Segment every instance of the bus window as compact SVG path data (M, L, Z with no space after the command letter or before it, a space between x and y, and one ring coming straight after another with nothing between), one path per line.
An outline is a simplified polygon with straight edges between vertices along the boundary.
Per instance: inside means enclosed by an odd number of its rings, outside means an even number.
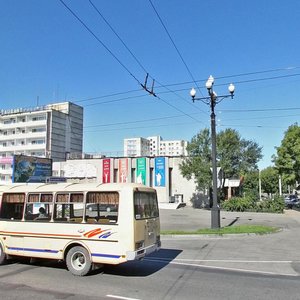
M116 192L88 192L87 195L86 214L86 218L87 222L92 223L94 222L99 223L116 223L118 219L119 201L119 194Z
M2 199L0 217L1 219L20 220L22 219L25 199L25 194L17 193L12 193L8 194L3 194Z
M158 207L156 195L155 193L138 192L134 192L134 200L135 218L137 219L141 219L157 217L159 216L159 212Z
M52 213L53 204L52 203L53 195L49 193L41 193L37 194L29 194L28 197L28 201L26 205L25 214L25 219L26 221L30 220L39 221L50 221Z
M65 221L72 222L81 223L83 219L83 211L84 205L83 203L84 199L83 194L75 193L71 193L70 195L68 194L58 194L56 198L55 208L54 215L54 221L59 222L67 222Z

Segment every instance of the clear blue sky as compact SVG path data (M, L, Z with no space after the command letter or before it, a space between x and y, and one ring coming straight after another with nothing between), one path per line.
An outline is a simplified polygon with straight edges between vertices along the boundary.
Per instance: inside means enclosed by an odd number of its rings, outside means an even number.
M260 169L271 165L271 155L275 153L274 147L279 145L288 126L298 121L300 114L299 94L300 72L300 0L254 0L250 1L232 0L223 1L175 0L163 1L151 0L187 66L182 61L153 8L149 0L113 1L94 0L92 2L134 55L130 54L88 0L63 0L73 12L81 19L91 32L84 27L59 0L0 0L0 58L0 109L34 106L68 100L84 106L84 152L107 152L114 154L123 150L123 138L160 135L165 139L191 139L199 130L210 126L209 107L201 102L192 103L189 94L190 88L194 86L193 79L197 80L202 94L206 96L205 81L211 73L215 78L215 90L219 95L227 92L227 86L231 81L237 86L234 100L226 99L217 105L218 132L228 127L236 129L244 138L256 141L263 149L264 159L259 163ZM141 89L139 82L144 83L146 72L156 80L154 88L160 99L151 96ZM150 76L147 86L151 86Z

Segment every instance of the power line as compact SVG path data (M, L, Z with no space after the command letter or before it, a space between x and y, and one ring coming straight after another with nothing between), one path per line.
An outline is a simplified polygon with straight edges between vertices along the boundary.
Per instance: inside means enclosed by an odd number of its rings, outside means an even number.
M176 118L184 116L185 115L176 115L174 116L170 116L155 118L147 119L132 121L122 122L110 123L94 125L85 126L84 128L97 127L115 126L119 125L123 125L132 124L148 122L153 121L163 120Z
M84 127L84 128L99 127L116 126L132 124L143 123L155 121L171 119L178 118L185 116L184 114L180 114L180 115L167 116L163 117L153 118L140 120L132 121L121 122L111 123L102 124L94 125L89 125ZM196 114L195 112L194 114Z
M141 83L133 74L121 61L110 49L106 46L94 32L80 19L70 7L66 5L66 4L63 0L59 0L65 7L86 29L100 44L104 47L119 64L127 71L129 75L133 78L141 85Z
M262 109L222 109L222 112L258 112L275 111L283 111L296 110L300 110L300 108L298 107L295 107L291 108L278 108Z
M140 91L144 90L142 89L136 89L134 90L126 91L122 92L114 93L109 94L100 96L87 98L75 101L73 102L77 103L89 101L99 99L105 98L112 97L120 95L127 94Z
M231 75L219 76L215 77L215 79L223 79L237 77L247 76L273 72L284 71L300 69L300 67L288 67L284 68L281 68L266 70L252 72L236 74ZM195 83L192 81L182 81L184 82L171 83L164 85L169 87L174 86L190 84ZM294 74L290 75L285 75L273 77L269 77L260 79L252 79L254 80L261 81L259 80L275 79L282 78L280 77L298 76L298 74ZM199 79L195 81L198 82L202 82L208 80L206 79ZM244 83L249 82L245 80L245 81L234 82L236 83ZM216 86L226 85L225 84L225 83L223 84L216 84Z
M266 119L281 118L292 117L296 117L300 116L299 114L295 114L291 115L281 115L265 116L258 117L242 118L235 118L233 119L231 118L228 120L232 121L249 120L259 120Z
M160 22L168 36L176 51L184 65L192 79L194 83L200 92L203 97L203 94L198 85L193 75L184 59L175 43L168 30L162 19L159 14L151 0L149 0L149 2L157 16Z
M151 90L147 88L147 81L149 73L140 61L136 56L130 49L121 37L112 26L109 22L103 15L100 11L94 4L91 0L89 0L90 3L95 10L102 19L117 37L126 49L138 64L145 72L147 74L146 76L145 83L140 85L151 95L152 95L156 97L157 96L153 89L154 89L154 83L155 79L150 75L153 81ZM164 85L157 81L160 85L162 87L166 88L169 92L173 93L177 96L182 99L190 105L192 105L191 103L181 96ZM198 110L205 113L207 113L197 107Z
M103 20L109 27L117 37L123 45L131 55L137 63L144 71L146 73L148 73L146 69L134 54L129 48L123 40L116 31L107 20L100 11L94 4L91 0L89 0L89 1L92 6Z
M142 89L133 89L135 90L131 90L117 93L113 93L101 96L97 96L79 100L73 102L78 103L88 101L105 98L126 94L142 91L144 90ZM156 94L160 95L161 94L172 93L185 100L182 96L181 96L176 92L186 91L190 88L186 88L174 90L168 89L168 87L172 86L188 84L193 83L189 81L190 82L186 82L169 84L158 86L159 87L157 88L162 87L168 90L167 91L157 92ZM273 77L267 77L255 79L241 81L235 82L239 84L240 84L270 80L273 80L288 77L292 77L299 76L300 74L300 73L295 73L297 74L284 75ZM251 74L257 74L271 72L279 70L297 69L300 68L300 67L292 67L294 68L289 68L275 69L259 71L240 74L235 75L231 75L220 77L217 78L227 78L241 76L245 76ZM142 96L139 95L137 96L133 96L129 98L123 98L125 99L124 100L129 99L136 97L138 98ZM216 84L216 86L228 85L228 83L223 83L225 84ZM122 101L123 99L119 99L118 101ZM198 80L199 82L202 80Z
M124 127L119 128L105 129L96 130L92 130L84 131L85 133L102 132L116 131L125 130L139 129L152 128L157 128L161 127L174 126L174 125L178 126L185 125L194 124L194 122L184 122L186 123L182 123L164 124L158 125L142 126L134 127L122 128Z

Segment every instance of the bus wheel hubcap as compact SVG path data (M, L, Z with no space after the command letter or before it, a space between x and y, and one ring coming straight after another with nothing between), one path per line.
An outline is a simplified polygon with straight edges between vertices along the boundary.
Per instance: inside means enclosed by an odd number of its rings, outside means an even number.
M75 253L72 257L72 264L75 269L80 270L84 268L85 266L86 261L85 260L85 256L81 253Z

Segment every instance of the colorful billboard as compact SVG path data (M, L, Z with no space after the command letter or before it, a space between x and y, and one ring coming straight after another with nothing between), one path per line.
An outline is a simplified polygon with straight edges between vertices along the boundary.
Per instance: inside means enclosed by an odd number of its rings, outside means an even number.
M137 165L136 170L136 183L140 183L145 185L146 183L146 158L138 158L136 162Z
M111 181L110 177L111 167L111 160L109 159L103 159L102 162L102 183L110 183Z
M14 155L13 160L13 167L12 182L46 182L46 178L52 176L52 160L47 158L43 158L31 156L19 155Z
M165 177L165 157L159 157L155 158L155 186L160 187L165 187L166 182Z
M124 158L125 159L119 159L119 183L124 183L128 182L128 159Z

